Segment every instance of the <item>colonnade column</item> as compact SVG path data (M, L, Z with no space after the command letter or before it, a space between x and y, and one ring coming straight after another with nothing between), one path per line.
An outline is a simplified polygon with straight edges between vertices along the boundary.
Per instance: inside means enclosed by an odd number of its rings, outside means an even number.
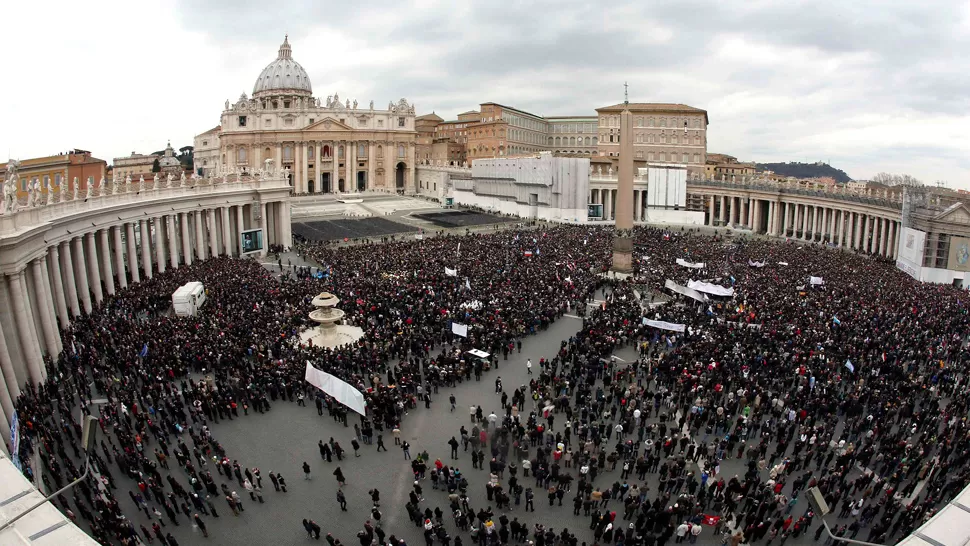
M244 205L236 205L237 232L235 234L236 243L238 246L238 255L243 256L243 248L241 238L241 234L246 228L244 209Z
M50 270L54 291L55 301L57 313L61 326L66 328L70 322L68 313L63 281L61 273L61 261L59 249L59 245L55 245L50 246L48 257Z
M225 256L233 256L233 247L232 240L230 236L230 215L228 206L220 207L222 219L222 226L224 249Z
M16 374L6 341L1 326L0 329L0 378L2 378L2 384L0 390L0 404L6 416L12 416L15 408L13 402L20 395L21 391L20 387L16 378ZM5 433L5 438L9 438L10 434L9 425L7 419L3 419L0 426L5 427L1 430ZM1 441L0 445L4 445Z
M128 265L133 283L140 283L140 270L138 266L138 262L134 224L130 222L125 224L126 245L128 261Z
M819 207L814 205L813 204L812 211L812 218L811 241L815 242L818 237L819 213Z
M150 234L148 220L138 220L140 236L140 247L142 270L143 268L146 280L153 278L152 263L150 252Z
M84 312L87 314L91 313L92 309L91 297L87 274L86 263L83 247L83 242L81 237L73 238L73 252L76 266L75 276L76 288L83 307Z
M124 289L128 287L124 256L124 247L121 232L123 228L122 226L116 226L112 228L114 233L114 246L116 273L120 289Z
M153 224L155 240L154 242L157 268L159 274L166 272L166 253L165 249L166 241L166 224L161 216L153 218Z
M207 228L209 235L209 240L210 256L215 257L219 256L218 245L218 233L216 228L215 213L215 209L209 209L206 211L207 215Z
M114 276L112 269L111 253L108 232L109 228L98 230L99 239L101 250L101 274L105 284L108 296L112 296L116 294Z
M57 329L50 311L52 307L49 297L49 283L43 274L42 265L42 261L46 259L42 257L34 260L30 264L34 287L37 297L37 307L40 314L40 320L47 351L52 360L56 360L59 350L57 339Z
M172 269L178 269L179 265L179 254L178 243L176 233L175 217L172 215L166 215L165 219L166 227L168 250L170 265Z
M87 245L86 256L86 262L88 269L87 275L92 293L93 292L96 304L100 304L103 300L103 296L101 282L101 276L98 258L95 236L94 232L85 233L85 241Z
M711 195L709 199L709 211L708 215L709 219L708 221L708 225L713 226L715 225L715 202L716 196Z
M894 260L898 258L898 250L899 244L898 239L899 235L900 223L894 220L891 225L892 228L891 245L890 255Z
M880 252L882 256L886 257L888 247L889 225L887 219L881 219L882 227L882 236Z
M290 218L290 208L280 201L277 205L279 212L281 241L278 243L286 249L292 247L291 219Z
M34 322L27 297L27 293L23 271L19 271L7 277L10 287L10 291L17 330L22 352L27 366L30 379L35 384L41 383L44 379L44 365L38 340L34 336L35 332Z
M192 264L192 257L191 240L189 236L188 213L179 213L178 218L179 218L182 249L182 258L187 266Z
M203 221L203 217L201 209L194 211L194 217L196 245L196 256L198 260L206 260L206 248L204 240Z

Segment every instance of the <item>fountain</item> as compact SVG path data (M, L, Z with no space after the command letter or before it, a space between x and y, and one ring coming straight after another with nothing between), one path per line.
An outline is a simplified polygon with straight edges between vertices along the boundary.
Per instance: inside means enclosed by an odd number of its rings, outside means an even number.
M309 329L301 334L301 343L332 348L355 342L363 336L362 329L354 326L337 324L345 317L344 311L336 308L340 300L333 294L324 291L313 298L312 303L316 308L308 316L319 325Z

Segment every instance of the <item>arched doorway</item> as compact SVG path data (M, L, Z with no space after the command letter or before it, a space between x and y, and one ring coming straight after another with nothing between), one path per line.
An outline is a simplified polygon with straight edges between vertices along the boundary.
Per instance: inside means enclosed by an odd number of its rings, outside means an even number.
M360 171L357 174L357 191L360 192L365 191L366 187L366 172Z
M315 182L314 177L308 175L308 179L307 183L308 185L307 192L312 194L315 190Z
M395 177L396 189L399 191L403 191L405 187L405 165L403 162L399 162L396 167Z
M344 179L339 179L338 182L338 191L340 192L344 192L345 190L345 183Z
M324 193L332 193L331 182L330 177L331 173L321 173L321 191Z

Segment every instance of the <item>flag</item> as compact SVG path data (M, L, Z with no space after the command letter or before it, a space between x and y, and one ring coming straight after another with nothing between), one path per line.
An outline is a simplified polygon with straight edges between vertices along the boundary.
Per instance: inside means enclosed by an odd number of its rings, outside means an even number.
M471 290L469 279L466 276L465 281L465 286L467 290Z
M717 515L711 515L703 514L702 524L709 526L716 526L721 518L721 516Z
M527 257L531 257L533 254L533 252L528 250L524 251L524 256Z
M841 325L841 321L835 316L833 316L833 323L835 323L837 325Z
M851 360L847 359L845 366L847 368L851 371L849 372L855 373L855 368L853 364L852 365Z
M461 243L459 242L457 246L456 253L457 254L461 253L460 252L460 249Z
M146 342L141 350L139 354L139 356L143 358L147 356L149 351L148 347L148 343Z

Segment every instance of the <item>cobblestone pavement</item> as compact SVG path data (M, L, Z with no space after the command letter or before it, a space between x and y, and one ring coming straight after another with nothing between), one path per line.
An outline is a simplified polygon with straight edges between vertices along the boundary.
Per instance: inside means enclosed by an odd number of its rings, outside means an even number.
M267 414L256 413L211 425L214 436L241 465L262 470L264 505L251 501L236 481L226 483L243 496L245 512L234 518L223 499L214 499L220 518L205 517L210 537L206 538L181 514L179 528L169 523L164 531L172 533L182 545L207 544L232 545L264 544L285 545L310 543L302 526L302 518L312 519L346 546L359 545L356 535L370 515L372 505L368 491L376 487L380 490L384 529L413 546L423 545L423 532L409 521L404 507L413 481L410 465L388 431L384 438L389 451L377 453L375 444L361 446L359 458L354 456L351 444L356 420L352 415L349 428L337 423L325 413L320 417L311 400L304 408L293 402L276 401ZM421 405L409 413L402 425L402 438L410 442L412 456L427 450L432 461L437 458L460 469L468 477L470 505L474 511L490 506L485 494L486 471L471 468L470 452L460 451L458 461L450 460L449 438L458 435L462 424L470 430L469 406L482 405L484 413L502 413L499 395L495 393L494 380L500 376L508 393L529 381L525 364L527 357L537 364L540 358L553 356L562 342L581 329L581 319L567 315L539 334L524 339L522 352L499 362L499 368L486 372L481 382L464 382L435 394L430 410ZM559 532L565 527L577 535L581 542L594 543L588 516L573 516L572 492L563 499L563 506L550 507L544 490L520 475L520 484L536 490L535 512L525 513L524 506L515 506L507 515L531 526L538 522ZM446 514L445 523L451 536L459 535L449 514L446 491L433 491L430 480L424 480L422 509L440 507ZM129 504L127 489L135 489L132 481L120 476L112 464L119 490L115 493L136 525L150 526L151 521ZM319 454L317 442L332 437L348 451L343 461L325 462ZM346 476L347 512L341 512L336 500L337 482L333 473L338 466ZM621 469L607 470L596 477L594 487L609 488L621 475ZM721 463L721 474L727 478L745 472L742 463L731 458ZM288 492L276 492L267 477L271 471L285 476ZM608 509L617 511L618 528L626 526L620 502L611 501ZM706 526L698 542L705 544L721 544ZM615 353L622 362L636 358L633 349L626 348ZM657 477L648 473L649 498L656 498ZM177 467L173 457L171 467L178 480L187 486L186 474ZM305 480L301 466L305 460L311 467L311 480ZM458 408L451 413L447 397L454 392ZM813 538L806 533L790 543L809 543ZM797 518L806 509L802 500L793 511ZM468 533L460 533L465 546L472 546ZM218 484L227 481L210 466ZM562 427L562 421L557 419L555 431Z

